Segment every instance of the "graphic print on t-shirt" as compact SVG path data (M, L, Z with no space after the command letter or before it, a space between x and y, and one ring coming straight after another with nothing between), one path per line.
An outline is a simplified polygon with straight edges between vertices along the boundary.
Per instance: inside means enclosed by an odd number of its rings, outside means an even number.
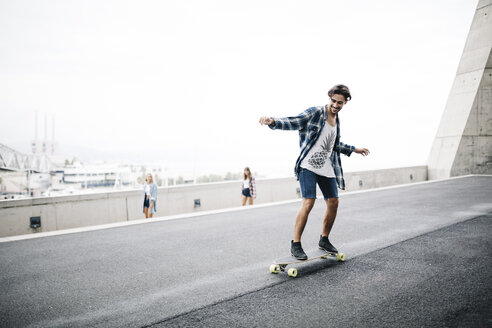
M315 143L301 163L300 167L307 169L319 175L327 177L335 177L335 176L330 157L335 143L337 128L327 123L322 129L318 138Z
M329 139L330 138L326 137L321 146L322 151L318 152L316 152L308 159L308 163L314 168L316 169L320 169L324 166L327 159L328 159L329 148Z

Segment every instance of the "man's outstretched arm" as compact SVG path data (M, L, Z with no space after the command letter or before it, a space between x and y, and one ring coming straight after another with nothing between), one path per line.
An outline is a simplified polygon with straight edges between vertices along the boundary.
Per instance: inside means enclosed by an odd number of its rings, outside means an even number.
M264 116L260 118L259 123L263 125L268 125L271 129L292 130L299 130L306 126L309 121L316 113L316 108L310 108L296 116L290 117L280 118L276 118Z
M354 152L362 155L365 156L369 155L370 151L366 148L360 148L349 145L342 142L340 142L338 148L341 153L347 156L349 156Z

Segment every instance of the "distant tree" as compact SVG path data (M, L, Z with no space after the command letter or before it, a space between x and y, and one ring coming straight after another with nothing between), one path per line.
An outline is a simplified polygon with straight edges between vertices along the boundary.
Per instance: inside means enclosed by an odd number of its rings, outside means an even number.
M224 177L223 176L211 174L212 175L206 175L198 177L196 180L197 183L205 183L223 181L224 179Z
M181 176L177 178L176 183L177 184L183 184L184 182L184 180L182 176Z
M141 183L142 183L146 181L146 178L147 170L145 166L141 166L140 169L140 175L139 179L140 178L142 182L138 182Z
M162 180L163 179L159 178L158 174L155 174L153 178L154 178L154 184L155 182L158 186L162 186Z
M210 182L214 182L223 181L224 179L224 177L220 175L212 174L213 175L209 175L209 178Z
M243 173L241 172L231 173L233 172L228 172L225 177L224 180L242 180L243 178Z
M198 182L196 183L205 183L210 182L210 180L208 176L201 176L199 177L198 177L196 181Z

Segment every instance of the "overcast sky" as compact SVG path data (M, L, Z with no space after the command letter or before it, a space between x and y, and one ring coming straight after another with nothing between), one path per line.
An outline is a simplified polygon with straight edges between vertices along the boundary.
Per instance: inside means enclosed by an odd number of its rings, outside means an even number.
M44 114L48 115L50 140L52 115L55 117L55 137L61 153L82 157L162 164L172 174L177 171L188 175L242 170L247 165L262 176L288 176L293 174L293 167L299 151L297 131L273 131L258 124L259 116L293 116L310 107L327 104L327 90L336 83L344 83L350 87L353 97L340 114L343 142L372 150L367 159L357 155L342 159L345 170L349 171L425 164L453 81L477 4L476 0L354 1L267 1L198 0L194 1L74 1L70 0L22 1L0 0L0 143L28 153L30 141L34 139L35 111L39 118L39 138L44 138Z

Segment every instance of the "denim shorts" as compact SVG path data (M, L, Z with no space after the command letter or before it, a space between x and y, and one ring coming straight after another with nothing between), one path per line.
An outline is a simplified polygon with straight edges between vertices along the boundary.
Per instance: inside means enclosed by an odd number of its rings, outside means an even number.
M144 197L144 201L143 206L145 208L149 208L150 206L150 199L146 197Z
M244 188L242 191L242 195L246 197L252 197L250 193L250 189L248 188Z
M334 198L338 198L338 188L336 178L330 178L319 175L309 170L304 168L300 168L299 175L299 180L303 199L304 198L316 198L316 184L318 184L322 192L325 199Z

